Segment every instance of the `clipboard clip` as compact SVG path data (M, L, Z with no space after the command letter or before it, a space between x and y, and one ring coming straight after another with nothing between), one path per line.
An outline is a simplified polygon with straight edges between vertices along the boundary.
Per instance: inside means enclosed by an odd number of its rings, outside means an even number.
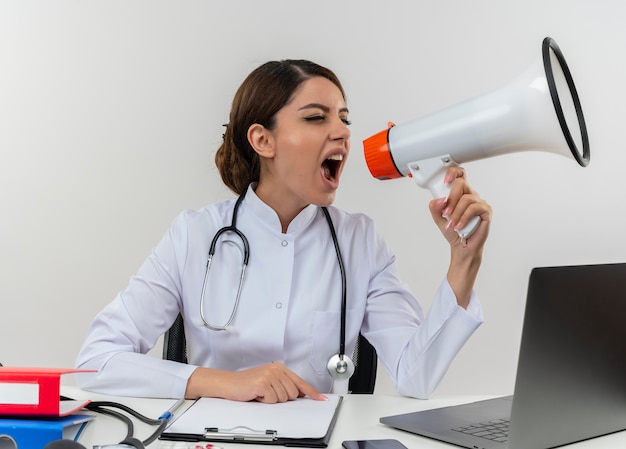
M256 430L246 426L237 426L235 427L226 429L222 429L214 427L209 427L205 428L205 433L204 437L207 439L220 440L245 441L272 441L277 439L277 431L273 430Z

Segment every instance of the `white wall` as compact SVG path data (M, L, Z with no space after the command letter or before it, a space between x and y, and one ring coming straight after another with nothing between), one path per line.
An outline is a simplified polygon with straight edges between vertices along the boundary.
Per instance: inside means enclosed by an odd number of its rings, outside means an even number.
M623 198L625 93L626 4L620 1L530 0L523 2L442 0L436 1L322 0L315 3L289 0L189 1L53 1L7 0L0 2L0 294L0 362L11 365L72 366L90 319L121 290L179 211L229 197L213 166L213 155L222 134L233 92L250 70L269 59L308 58L334 69L346 86L353 124L353 150L336 203L341 207L373 215L398 256L403 275L426 306L445 271L448 252L426 209L430 194L407 179L383 182L372 179L362 157L361 141L385 127L389 120L400 123L502 86L538 57L543 36L553 36L565 53L581 97L591 138L592 164L584 170L571 159L532 151L469 163L466 167L473 185L494 206L493 226L477 288L484 306L486 322L458 356L438 393L511 393L529 270L538 265L626 261L625 216ZM388 380L381 378L381 389L388 390Z

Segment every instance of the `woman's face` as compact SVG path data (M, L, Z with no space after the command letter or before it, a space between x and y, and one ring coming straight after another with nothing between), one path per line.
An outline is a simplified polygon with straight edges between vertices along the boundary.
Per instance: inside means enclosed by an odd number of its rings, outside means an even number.
M275 127L271 130L267 130L272 151L262 154L262 169L257 193L273 207L278 203L283 206L302 209L310 204L325 206L333 203L350 146L350 134L347 108L342 93L335 84L323 77L314 77L303 82L289 103L276 114Z

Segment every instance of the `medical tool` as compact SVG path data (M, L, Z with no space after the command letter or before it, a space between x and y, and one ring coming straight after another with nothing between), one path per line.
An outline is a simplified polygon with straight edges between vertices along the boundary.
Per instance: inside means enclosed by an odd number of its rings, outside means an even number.
M238 229L236 224L239 207L246 193L240 195L235 204L231 224L222 228L217 231L210 244L200 302L200 315L204 326L214 331L224 331L228 329L232 322L238 309L243 284L250 253L250 247L247 237ZM205 295L211 266L219 238L224 234L230 232L234 233L242 240L244 249L242 259L242 264L235 302L230 316L224 325L217 325L209 323L204 315L204 309ZM342 284L341 291L341 314L340 333L339 352L330 358L327 367L330 374L335 380L345 380L350 378L355 371L355 367L351 358L345 354L345 339L347 300L347 284L344 264L333 223L329 213L326 207L321 207L329 227L336 253L340 271Z

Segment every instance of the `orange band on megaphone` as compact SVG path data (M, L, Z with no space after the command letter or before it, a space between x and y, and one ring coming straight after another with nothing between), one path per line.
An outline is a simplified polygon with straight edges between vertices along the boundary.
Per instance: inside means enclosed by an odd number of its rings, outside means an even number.
M399 178L403 176L398 170L394 162L388 146L388 138L389 128L388 128L368 138L363 141L364 150L364 154L368 168L373 177L382 180ZM390 128L395 125L388 123Z

